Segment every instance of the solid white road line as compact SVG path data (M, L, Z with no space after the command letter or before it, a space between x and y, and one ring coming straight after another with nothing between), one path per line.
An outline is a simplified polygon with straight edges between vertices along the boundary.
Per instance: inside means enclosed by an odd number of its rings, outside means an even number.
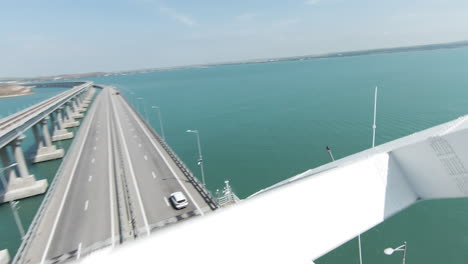
M91 182L93 177L91 174L88 179L89 182Z
M74 177L76 169L82 153L86 140L87 137L89 133L90 127L91 124L94 119L96 108L92 108L95 110L91 114L89 123L87 125L85 135L79 150L77 158L75 159L75 163L72 169L70 178L67 184L63 198L62 198L60 206L56 217L53 224L52 229L49 236L43 255L41 259L41 263L44 263L46 259L47 255L49 249L54 235L56 230L57 225L67 197L71 184L72 181Z
M134 112L130 109L129 111L132 115L135 120L136 120L140 127L146 135L154 147L158 152L161 157L165 162L168 167L178 182L195 206L202 216L204 215L203 211L201 209L198 205L193 198L190 193L183 184L170 164L162 152L157 146L150 135L147 130L138 118ZM121 104L126 105L125 101ZM127 109L129 109L128 106Z
M144 155L144 159L147 160L148 160L147 155Z
M82 243L80 242L78 246L77 252L77 256L76 259L79 259L81 255L81 253Z
M113 153L111 147L111 137L110 116L109 111L110 113L110 109L107 109L107 133L108 143L107 141L108 147L108 160L109 182L109 187L110 209L111 229L112 247L115 247L115 241L114 230L115 226L114 217L114 209L113 188L113 171L112 167ZM109 104L110 97L110 93L109 91L108 102Z
M87 211L89 202L89 200L86 200L84 208L84 211Z
M153 170L152 173L153 179L156 179L157 177L155 173L154 172Z
M165 197L163 197L164 200L167 206L169 207L170 205L167 198Z
M117 116L116 108L114 104L113 100L111 100L111 105L112 105L115 118L118 128L120 132L120 136L122 140L124 151L126 155L127 161L128 159L129 168L135 188L142 215L142 216L148 236L150 235L150 230L146 214L144 208L140 192L138 186L133 167L129 152L122 127L120 121Z

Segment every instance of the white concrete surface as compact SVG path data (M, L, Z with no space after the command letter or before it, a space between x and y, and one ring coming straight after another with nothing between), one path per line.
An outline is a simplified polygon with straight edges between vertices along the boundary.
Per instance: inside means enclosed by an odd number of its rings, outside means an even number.
M34 175L30 175L29 177L24 177L10 178L6 192L0 193L0 203L3 203L28 197L44 193L47 189L48 183L46 179L40 180L36 180Z
M9 264L10 262L10 258L9 253L7 249L3 249L5 250L0 250L0 264Z
M213 213L178 226L162 230L153 236L105 254L95 254L84 261L87 263L221 263L225 264L234 263L310 263L321 256L421 199L429 199L468 196L468 149L465 144L468 140L468 118L465 116L456 120L385 144L305 172L264 190L232 207L221 209ZM183 255L180 248L172 245L178 245L183 237Z
M55 141L59 141L67 139L70 139L74 137L73 132L70 132L65 129L59 129L55 130L54 131L52 137L52 141L55 142Z

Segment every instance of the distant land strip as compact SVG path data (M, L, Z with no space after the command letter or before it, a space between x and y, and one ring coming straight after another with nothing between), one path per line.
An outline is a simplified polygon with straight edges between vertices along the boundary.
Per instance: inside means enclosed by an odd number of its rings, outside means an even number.
M238 61L203 64L192 65L171 67L151 68L135 70L110 72L96 72L76 74L66 74L53 76L49 76L26 78L0 78L0 83L17 82L59 81L72 79L92 77L118 75L122 75L140 73L145 73L165 71L198 68L202 68L218 66L231 65L250 64L274 62L286 61L307 60L329 58L335 58L355 56L360 56L378 54L407 52L443 49L450 49L468 47L468 40L455 42L422 45L408 46L389 48L338 52L313 55L293 56L288 57L272 58L257 59Z
M30 90L35 87L33 86L27 86L11 84L0 84L0 98L9 97L19 96L32 94L33 92Z

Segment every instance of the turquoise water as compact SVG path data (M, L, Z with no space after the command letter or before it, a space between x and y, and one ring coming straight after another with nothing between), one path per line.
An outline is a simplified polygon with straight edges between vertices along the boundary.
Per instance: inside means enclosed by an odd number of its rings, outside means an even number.
M36 88L32 90L33 94L23 96L13 97L0 98L0 119L14 113L22 110L28 107L45 100L60 93L65 91L66 88L59 88L55 87L53 88L46 87L42 88Z
M152 105L161 106L167 141L187 165L199 176L195 135L186 133L186 129L199 129L204 156L207 187L212 191L222 187L224 179L229 179L236 192L242 199L259 190L306 170L330 162L325 146L330 145L337 159L371 147L374 86L379 85L379 99L376 143L380 144L447 121L468 113L468 49L456 49L315 60L226 66L119 76L100 77L91 79L97 83L115 85L148 119L158 132L159 124ZM397 246L404 241L408 241L408 263L464 263L467 258L468 236L468 199L423 202L395 216L385 223L363 234L363 256L365 263L399 263L399 256L386 256L381 251L388 246ZM357 242L353 240L318 260L319 264L340 263L358 263Z

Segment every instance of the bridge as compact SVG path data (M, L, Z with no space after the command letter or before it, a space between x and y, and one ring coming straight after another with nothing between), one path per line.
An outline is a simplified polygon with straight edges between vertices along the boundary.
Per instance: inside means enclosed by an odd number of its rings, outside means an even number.
M263 190L241 201L234 206L220 209L213 213L202 218L197 218L177 228L158 233L148 239L137 241L130 246L124 246L115 251L103 250L84 259L83 263L130 263L135 260L139 263L211 263L235 264L242 263L310 263L330 251L412 205L423 200L463 197L468 197L468 116L464 116L457 119L343 158L304 172ZM207 251L206 243L200 243L201 236L209 245L209 253L199 254ZM358 253L356 244L356 258L350 261L358 262ZM217 238L213 244L208 238ZM182 244L182 249L172 246Z
M101 90L87 112L75 137L13 262L18 263L59 263L83 258L89 263L202 263L309 263L345 242L421 200L460 197L468 197L468 151L464 143L468 137L468 116L446 123L309 170L263 190L231 207L218 210L218 204L171 149L145 121L135 109L110 86L91 85ZM174 191L183 191L189 199L189 206L181 211L171 207L167 198ZM190 219L194 220L174 228L164 229L152 236L113 250L115 246L146 236L166 226ZM233 196L227 183L225 195ZM206 247L206 242L212 239L220 239Z
M78 126L80 122L75 119L84 117L82 113L86 110L94 93L93 82L68 82L66 83L61 83L61 87L70 87L72 88L49 99L25 109L17 113L0 120L0 159L3 165L8 168L4 173L7 180L0 193L0 203L7 202L43 193L46 191L48 185L47 180L36 180L34 175L30 174L28 169L26 160L21 145L26 130L32 128L36 144L36 151L34 157L26 157L31 159L33 163L42 162L63 157L64 153L63 149L58 149L51 142L72 138L74 133L67 131L67 128ZM51 122L53 128L52 137L49 132L49 122Z
M93 85L101 90L82 121L79 129L40 207L15 258L13 263L53 263L80 258L98 249L105 247L113 247L136 238L149 236L152 232L168 225L183 221L194 216L201 216L218 208L218 204L202 184L198 181L161 137L149 126L135 109L110 86ZM183 192L189 201L188 207L176 211L171 205L169 199L170 194L177 191Z

